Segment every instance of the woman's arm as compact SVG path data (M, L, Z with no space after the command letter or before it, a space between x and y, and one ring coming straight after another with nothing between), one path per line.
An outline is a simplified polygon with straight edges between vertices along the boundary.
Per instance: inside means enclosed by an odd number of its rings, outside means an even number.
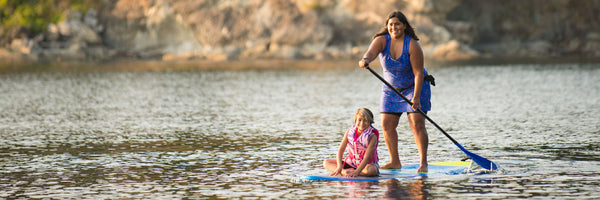
M372 156L377 147L377 138L376 134L372 134L369 138L368 141L369 141L367 149L363 158L361 162L355 171L350 175L348 176L359 176L363 169L365 168Z
M420 96L424 79L424 66L423 52L419 44L416 40L412 39L409 49L410 59L414 76L415 76L415 84L414 93L413 97L412 102L413 103L412 108L416 110L421 107Z
M368 49L363 56L359 62L359 67L364 68L366 68L370 62L371 62L375 59L376 59L379 53L382 52L385 47L385 37L383 36L379 36L374 39L373 40Z

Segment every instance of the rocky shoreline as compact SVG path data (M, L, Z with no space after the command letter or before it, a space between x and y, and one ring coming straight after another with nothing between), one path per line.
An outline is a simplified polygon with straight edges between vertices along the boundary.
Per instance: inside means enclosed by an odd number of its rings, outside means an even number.
M393 10L402 10L417 30L426 58L436 60L466 60L502 57L537 58L570 57L595 58L600 56L600 23L599 0L582 1L572 0L493 1L459 0L430 0L384 1L377 4L354 0L299 0L281 1L259 0L204 1L182 0L171 1L155 0L118 0L98 10L91 9L83 13L75 11L69 12L64 21L49 25L43 33L34 35L23 27L5 31L0 41L0 63L55 62L101 62L119 60L146 60L179 61L201 60L222 61L280 59L339 60L360 58L369 45L372 35L382 27L386 15Z

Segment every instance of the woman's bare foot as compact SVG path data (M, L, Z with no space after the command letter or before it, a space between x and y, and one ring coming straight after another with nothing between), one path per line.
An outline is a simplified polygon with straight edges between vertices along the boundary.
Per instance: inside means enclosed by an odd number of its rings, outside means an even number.
M417 170L417 173L424 173L428 172L428 167L426 164L425 166L421 165Z
M401 169L402 167L401 163L390 163L392 162L388 163L380 167L380 169Z

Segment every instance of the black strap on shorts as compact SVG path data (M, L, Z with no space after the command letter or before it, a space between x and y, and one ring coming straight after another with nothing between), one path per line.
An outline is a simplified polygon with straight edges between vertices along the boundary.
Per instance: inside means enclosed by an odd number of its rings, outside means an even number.
M426 81L429 81L432 86L435 86L435 79L432 75L428 75L424 77L425 82ZM414 84L413 82L410 86L403 88L396 88L397 90L401 92L405 90L413 87L414 85Z
M435 83L435 79L432 75L428 75L424 77L425 82L426 81L429 81L432 86L433 86L437 85Z

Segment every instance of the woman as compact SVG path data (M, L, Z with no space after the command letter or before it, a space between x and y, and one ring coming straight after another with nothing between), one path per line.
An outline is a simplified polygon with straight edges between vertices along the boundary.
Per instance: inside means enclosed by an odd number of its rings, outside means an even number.
M370 62L379 55L380 61L385 79L400 90L403 95L412 101L412 106L387 86L383 84L381 100L381 116L385 141L392 161L380 167L383 169L394 168L401 168L401 164L398 153L398 136L396 130L402 113L407 113L408 119L420 156L420 165L418 172L428 172L427 159L428 137L425 127L425 117L415 110L418 108L425 112L429 111L431 107L430 100L430 83L424 80L428 73L424 70L423 61L423 52L418 42L419 38L416 35L414 30L407 20L403 13L397 11L391 13L386 20L386 27L384 28L374 36L370 47L359 62L360 68L366 68Z

